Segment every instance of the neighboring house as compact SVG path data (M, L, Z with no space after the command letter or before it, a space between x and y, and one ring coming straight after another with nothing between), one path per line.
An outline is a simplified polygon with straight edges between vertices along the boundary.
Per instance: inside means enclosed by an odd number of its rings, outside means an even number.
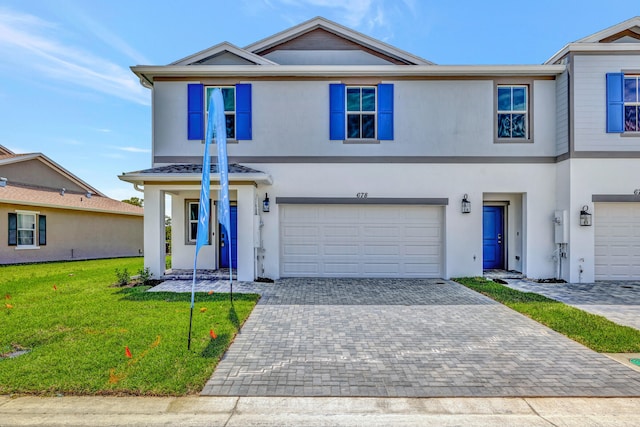
M533 278L560 277L572 282L612 279L640 279L640 196L640 135L640 18L636 17L564 47L543 65L438 65L319 17L240 49L226 42L165 66L136 66L131 69L153 93L153 168L124 174L119 179L144 186L145 212L145 263L156 276L164 271L164 205L167 194L172 201L173 268L192 268L206 115L205 99L212 87L222 88L226 108L233 223L234 266L241 281L260 277L436 277L477 276L491 268L517 270ZM224 233L218 227L213 208L211 245L200 250L198 269L229 266ZM219 186L215 165L211 181L212 199L216 199Z
M141 256L143 248L143 209L107 197L63 168L41 153L15 154L4 147L0 147L0 264L6 264L132 256Z

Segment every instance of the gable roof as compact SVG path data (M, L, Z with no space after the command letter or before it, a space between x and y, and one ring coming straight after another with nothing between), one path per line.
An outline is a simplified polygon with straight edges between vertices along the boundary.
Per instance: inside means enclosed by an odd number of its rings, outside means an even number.
M323 30L345 40L349 41L375 54L394 59L398 64L417 65L432 65L433 63L424 59L351 29L321 17L317 17L249 45L244 48L247 51L260 55L273 50L277 47L318 29Z
M0 145L0 147L12 154L0 155L0 166L35 160L39 161L57 173L63 176L82 188L94 194L104 197L107 197L94 187L85 182L58 164L43 154L38 153L15 154Z
M569 52L593 52L597 51L614 52L636 51L640 50L640 15L632 18L566 45L545 62L545 64L551 64L560 62Z
M143 216L143 208L109 198L105 196L93 194L89 196L84 193L66 191L63 193L58 189L25 185L8 181L5 186L0 187L0 203L3 203L35 207L41 207L109 213L125 215Z
M168 65L199 65L205 63L208 59L216 57L226 52L251 63L255 65L275 65L275 63L267 59L240 48L228 42L223 42L174 62Z

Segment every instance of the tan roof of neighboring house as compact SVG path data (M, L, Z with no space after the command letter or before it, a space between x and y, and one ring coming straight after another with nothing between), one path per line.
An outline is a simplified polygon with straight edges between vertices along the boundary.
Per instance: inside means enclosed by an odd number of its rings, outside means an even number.
M37 207L44 207L77 210L81 210L128 215L143 216L143 208L94 194L87 198L87 194L67 191L62 196L60 190L41 187L28 186L16 183L7 182L5 186L0 188L0 203L6 203Z

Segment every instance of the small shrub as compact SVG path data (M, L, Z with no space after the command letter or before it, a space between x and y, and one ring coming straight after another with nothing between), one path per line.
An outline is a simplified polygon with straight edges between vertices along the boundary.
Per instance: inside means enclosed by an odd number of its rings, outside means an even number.
M115 271L118 286L127 286L129 283L131 279L130 273L129 273L127 268L126 268L121 271L120 269L116 268Z
M150 268L146 266L146 268L138 270L139 279L140 283L144 286L147 286L151 284L153 273L150 272Z

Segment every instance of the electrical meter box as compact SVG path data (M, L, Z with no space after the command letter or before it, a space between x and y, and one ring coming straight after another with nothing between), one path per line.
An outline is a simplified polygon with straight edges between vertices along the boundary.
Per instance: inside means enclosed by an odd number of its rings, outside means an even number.
M554 242L557 244L564 244L568 243L568 228L567 219L568 215L566 210L556 210L554 213L553 224L554 222Z

